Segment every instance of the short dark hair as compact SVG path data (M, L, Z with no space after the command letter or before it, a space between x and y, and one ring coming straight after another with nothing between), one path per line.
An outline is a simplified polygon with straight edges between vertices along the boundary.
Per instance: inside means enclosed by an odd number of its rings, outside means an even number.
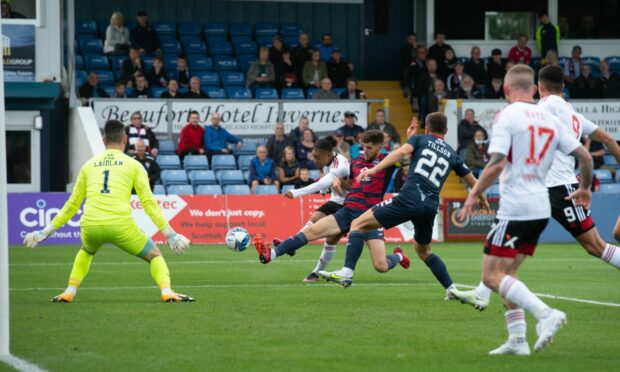
M325 38L323 37L327 36L331 37L331 33L323 33L321 37L321 38Z
M194 111L190 111L188 115L188 119L191 115L198 115L199 119L200 117L200 115L198 111L192 110Z
M439 112L435 112L430 114L426 118L426 128L432 133L438 134L442 134L446 131L447 127L447 117L443 113Z
M380 112L384 113L385 115L385 110L382 108L380 108L376 110L375 113Z
M438 31L434 33L434 38L435 38L439 35L444 35L445 37L445 32L441 31Z
M336 139L331 136L326 136L326 137L319 139L314 145L314 149L322 151L331 152L333 151L334 147L336 147L337 143Z
M141 73L137 73L134 78L136 79L139 78L143 78L147 79L146 78L145 74Z
M362 139L362 143L369 143L377 145L383 144L384 136L383 137L383 132L378 130L369 130L365 132Z
M358 83L358 79L354 77L350 77L348 78L347 79L347 83L351 82L355 82L356 84Z
M407 37L412 36L417 37L417 34L415 32L411 32L409 33L408 33Z
M548 13L546 12L542 12L539 14L539 18L543 18L541 17L546 16L548 17Z
M122 143L123 137L125 133L125 126L120 121L116 120L109 120L105 123L104 130L104 139L109 143L119 144Z
M187 60L187 59L186 55L182 54L179 54L177 57L177 59L180 59Z
M519 34L517 38L518 39L523 38L521 37L526 37L524 38L529 39L527 35L522 33L523 34Z
M538 78L540 83L544 85L545 89L552 93L558 93L562 92L564 86L563 84L564 76L562 68L559 66L551 65L547 65L541 69L538 73Z

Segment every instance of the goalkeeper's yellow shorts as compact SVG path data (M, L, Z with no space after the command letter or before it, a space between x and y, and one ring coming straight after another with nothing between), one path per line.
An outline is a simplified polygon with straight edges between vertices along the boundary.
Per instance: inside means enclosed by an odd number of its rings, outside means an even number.
M128 253L135 256L142 257L146 256L153 246L153 241L147 237L145 233L138 228L136 224L127 224L124 225L81 226L81 239L84 250L91 254L95 254L101 247L104 243L111 243Z

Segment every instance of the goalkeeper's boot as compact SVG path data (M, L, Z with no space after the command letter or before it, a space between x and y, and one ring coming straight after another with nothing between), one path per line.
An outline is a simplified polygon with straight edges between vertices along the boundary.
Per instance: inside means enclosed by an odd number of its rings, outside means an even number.
M319 271L318 274L329 282L334 282L340 285L345 288L349 287L352 285L353 279L352 277L348 277L340 275L339 275L337 271L335 272Z
M258 253L259 259L261 263L266 264L270 262L271 260L271 249L268 244L265 244L261 235L257 234L253 239L253 243Z
M408 256L404 253L400 247L396 247L393 251L394 254L398 254L402 255L402 259L399 264L405 269L408 269L410 266L410 260Z
M320 279L319 275L315 272L311 272L308 276L303 279L303 282L309 283L312 282L319 282L320 280Z
M507 341L502 345L496 349L489 352L489 355L514 355L525 356L530 355L530 349L526 339L523 337L509 337Z
M536 326L536 330L538 335L538 338L533 349L537 352L541 351L549 344L553 342L553 337L561 327L567 323L566 314L560 311L555 309L550 309L549 315L539 320Z
M52 298L51 302L68 303L72 302L75 297L75 294L71 292L67 291L63 292L63 293Z
M165 302L195 302L195 299L189 296L182 294L174 292L172 292L168 294L162 294L162 301Z
M468 304L472 306L476 309L482 311L488 307L489 303L489 299L479 297L476 292L476 290L462 291L457 290L459 289L448 289L449 294L448 297L452 297L458 300L463 304Z

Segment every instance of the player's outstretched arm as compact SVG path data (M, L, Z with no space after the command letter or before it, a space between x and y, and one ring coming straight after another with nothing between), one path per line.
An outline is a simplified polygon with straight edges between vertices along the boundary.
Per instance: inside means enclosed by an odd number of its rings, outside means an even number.
M86 179L85 172L81 169L71 194L69 198L63 207L51 222L42 230L35 231L27 234L24 240L23 244L30 248L34 248L42 241L46 239L55 231L63 226L71 218L77 213L86 195Z
M398 162L404 157L412 153L414 148L408 142L396 150L390 153L380 162L372 168L361 171L357 178L358 182L379 172L392 166Z
M574 199L577 204L589 208L591 200L591 193L590 189L592 181L592 177L593 163L592 158L587 149L583 146L579 146L570 154L577 159L580 172L580 182L579 189L566 197L567 200Z
M603 129L599 128L594 131L594 132L590 134L589 138L593 140L597 141L603 144L615 158L617 163L620 164L620 147L613 137L612 137L606 132Z
M458 216L459 220L464 220L467 215L470 215L478 199L484 192L499 176L506 164L506 155L497 152L490 154L490 161L485 168L480 179L475 182L473 187L469 194L461 211Z
M284 196L288 198L292 199L299 196L311 194L315 193L319 191L330 187L335 177L334 173L328 172L328 173L315 182L305 187L299 189L289 190Z

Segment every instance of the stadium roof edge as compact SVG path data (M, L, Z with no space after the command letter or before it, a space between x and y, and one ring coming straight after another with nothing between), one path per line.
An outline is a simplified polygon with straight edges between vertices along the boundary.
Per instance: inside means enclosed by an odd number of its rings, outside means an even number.
M60 93L60 83L38 83L16 82L5 82L5 93L7 108L9 110L38 109L54 109L54 102Z

